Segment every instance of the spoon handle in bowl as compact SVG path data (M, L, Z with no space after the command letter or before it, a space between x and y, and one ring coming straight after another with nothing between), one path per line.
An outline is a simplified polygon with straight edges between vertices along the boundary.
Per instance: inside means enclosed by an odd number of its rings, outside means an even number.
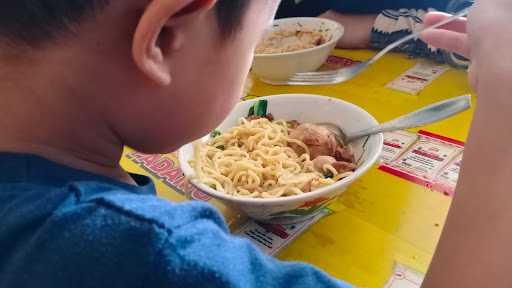
M466 95L457 97L444 101L433 104L419 110L378 126L348 135L347 134L348 142L366 136L386 132L419 127L434 123L451 117L471 108L471 96Z

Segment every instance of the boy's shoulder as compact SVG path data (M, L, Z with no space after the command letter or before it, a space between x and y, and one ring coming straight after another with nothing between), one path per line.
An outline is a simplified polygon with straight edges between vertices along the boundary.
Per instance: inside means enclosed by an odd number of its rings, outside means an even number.
M172 233L173 230L182 228L196 221L207 219L214 222L220 227L224 227L224 221L217 211L212 207L206 203L195 201L184 203L175 203L159 198L153 193L148 192L144 193L138 193L115 186L103 183L86 183L81 185L74 183L69 189L76 190L75 196L77 202L76 207L83 209L92 209L96 213L100 211L111 218L117 218L124 222L131 223L136 226L144 226L149 225L151 228L163 233ZM94 218L98 215L91 214ZM153 191L154 187L148 190Z
M149 228L152 233L165 235L196 221L206 220L226 231L224 221L214 208L204 203L192 202L183 204L173 203L157 197L154 183L147 176L131 175L137 185L131 185L98 175L68 167L34 155L0 153L0 210L6 221L10 220L13 227L24 226L41 229L51 227L55 229L66 229L66 233L88 229L92 231L83 231L87 237L104 237L118 233L125 233L131 229L138 232ZM109 233L101 233L102 228Z
M74 199L69 205L65 203L55 211L56 219L65 229L77 231L77 235L88 235L93 241L108 242L114 245L124 246L128 249L133 249L133 245L150 250L144 253L155 252L179 231L194 229L198 222L207 222L214 228L228 232L221 216L215 209L206 203L195 201L184 203L174 203L157 197L153 183L147 178L147 184L134 190L129 188L100 181L91 181L71 183L66 187Z
M2 225L0 229L0 246L10 257L0 257L0 287L18 287L18 281L40 287L60 287L58 283L73 283L85 279L90 287L145 287L165 281L157 277L168 274L165 270L169 261L160 255L164 250L179 254L182 248L175 235L196 235L199 226L225 235L226 228L220 215L206 203L192 202L183 204L173 203L156 197L154 186L148 178L136 176L139 186L128 185L76 171L43 165L39 165L27 170L19 165L20 169L11 165L11 171L0 177L0 212L2 216ZM42 168L54 168L50 176ZM30 275L33 280L23 279L22 275Z

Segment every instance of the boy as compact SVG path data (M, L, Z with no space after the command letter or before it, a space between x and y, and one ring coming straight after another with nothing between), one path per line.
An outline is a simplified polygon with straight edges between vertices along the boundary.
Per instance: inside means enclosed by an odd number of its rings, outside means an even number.
M203 203L173 204L156 198L153 184L145 177L128 175L118 164L124 144L146 153L166 153L206 133L225 117L240 95L252 58L252 52L265 27L271 22L278 4L278 0L127 0L119 1L97 0L7 0L0 3L0 134L0 216L0 287L349 287L306 264L283 263L263 255L246 241L229 236L221 217L212 208Z

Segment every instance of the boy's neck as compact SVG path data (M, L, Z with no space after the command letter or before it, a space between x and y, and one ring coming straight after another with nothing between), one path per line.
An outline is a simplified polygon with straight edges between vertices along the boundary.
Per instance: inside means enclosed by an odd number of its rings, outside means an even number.
M50 145L13 141L6 141L0 140L0 152L6 152L27 154L31 154L39 156L60 164L76 169L85 171L104 176L123 182L130 184L136 184L129 174L122 169L119 164L119 160L121 156L122 150L110 156L91 153L85 150L79 149L72 147L68 148L60 147L54 147Z
M51 69L39 69L35 66L28 75L4 68L0 68L0 95L1 99L0 112L0 151L7 152L33 154L70 167L109 177L121 181L134 184L132 178L120 167L119 162L124 146L109 126L108 122L99 107L107 97L103 98L91 89L90 81L81 81L83 88L78 83L73 83L58 73L52 73Z

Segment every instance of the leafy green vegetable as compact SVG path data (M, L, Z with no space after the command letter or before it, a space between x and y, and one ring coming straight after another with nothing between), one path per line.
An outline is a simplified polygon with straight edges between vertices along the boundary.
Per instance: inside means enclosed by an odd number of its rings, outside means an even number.
M210 133L210 137L213 138L219 137L219 136L223 133L218 130L215 130Z
M250 107L248 115L248 117L254 116L255 114L255 105L251 106L253 107Z
M264 117L267 116L268 105L268 101L266 100L260 100L256 102L256 104L252 106L249 110L249 114L248 115L249 117L254 116Z

